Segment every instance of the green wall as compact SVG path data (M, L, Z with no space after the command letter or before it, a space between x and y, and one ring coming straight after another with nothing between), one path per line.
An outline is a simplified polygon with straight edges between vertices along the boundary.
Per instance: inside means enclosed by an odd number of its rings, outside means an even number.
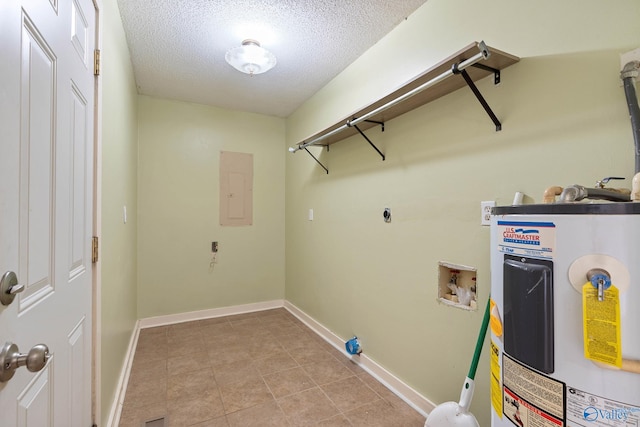
M125 37L116 0L104 0L102 14L102 126L102 175L100 268L101 272L101 330L98 335L101 342L101 425L105 426L116 395L116 386L124 363L127 349L138 316L136 287L137 261L136 245L137 235L137 92ZM123 206L127 207L128 215L127 224L123 220Z
M138 109L139 133L138 317L142 318L280 299L284 299L284 195L285 157L282 149L285 137L284 119L261 115L231 111L218 108L141 96ZM221 227L219 219L219 158L221 150L253 154L254 172L253 195L253 226ZM219 241L218 262L210 269L211 241Z
M438 260L477 267L479 307L486 305L490 286L489 257L489 228L479 226L481 200L495 200L500 204L510 204L516 191L522 191L539 203L546 186L579 183L590 185L602 177L616 175L631 178L633 171L633 142L624 94L619 80L620 54L638 46L640 3L628 0L611 3L598 0L545 1L528 4L510 1L430 0L287 119L287 147L294 144L383 95L473 41L484 39L488 45L523 58L520 62L502 71L502 83L495 87L490 77L477 84L504 126L499 133L467 87L386 123L385 133L372 129L366 132L386 155L384 163L359 135L333 145L330 151L311 148L330 169L329 176L304 152L286 155L286 299L344 338L357 334L367 354L436 404L457 399L470 362L483 312L448 307L437 302ZM490 425L488 358L485 350L478 373L476 395L471 409L483 426ZM383 208L392 208L392 223L383 223ZM314 209L314 221L306 219L310 208Z

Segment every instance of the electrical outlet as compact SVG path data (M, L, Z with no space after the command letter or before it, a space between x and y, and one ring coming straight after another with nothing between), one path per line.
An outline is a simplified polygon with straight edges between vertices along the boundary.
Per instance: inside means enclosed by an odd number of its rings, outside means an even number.
M490 225L491 217L491 208L496 206L496 202L494 201L481 201L481 225Z

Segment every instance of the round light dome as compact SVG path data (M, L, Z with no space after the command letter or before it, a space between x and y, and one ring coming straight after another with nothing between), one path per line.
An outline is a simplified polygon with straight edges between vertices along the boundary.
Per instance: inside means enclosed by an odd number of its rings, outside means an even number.
M241 46L230 49L225 56L226 61L236 69L244 73L251 75L264 73L272 68L276 65L276 58L271 52L261 47L259 41L248 39L243 41Z

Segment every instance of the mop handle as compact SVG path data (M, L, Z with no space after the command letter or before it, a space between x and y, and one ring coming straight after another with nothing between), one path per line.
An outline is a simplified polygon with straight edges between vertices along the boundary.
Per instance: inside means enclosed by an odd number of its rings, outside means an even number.
M482 350L484 340L488 326L490 315L490 302L491 298L489 296L487 303L480 331L478 337L471 366L470 367L468 375L468 378L472 380L475 378L477 367Z

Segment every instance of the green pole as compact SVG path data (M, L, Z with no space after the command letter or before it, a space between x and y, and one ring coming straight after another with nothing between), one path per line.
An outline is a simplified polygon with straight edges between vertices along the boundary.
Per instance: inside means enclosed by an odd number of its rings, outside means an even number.
M469 370L468 376L472 381L475 377L477 367L482 350L486 333L488 327L490 315L490 303L491 299L489 295L480 331L478 337L471 366Z

